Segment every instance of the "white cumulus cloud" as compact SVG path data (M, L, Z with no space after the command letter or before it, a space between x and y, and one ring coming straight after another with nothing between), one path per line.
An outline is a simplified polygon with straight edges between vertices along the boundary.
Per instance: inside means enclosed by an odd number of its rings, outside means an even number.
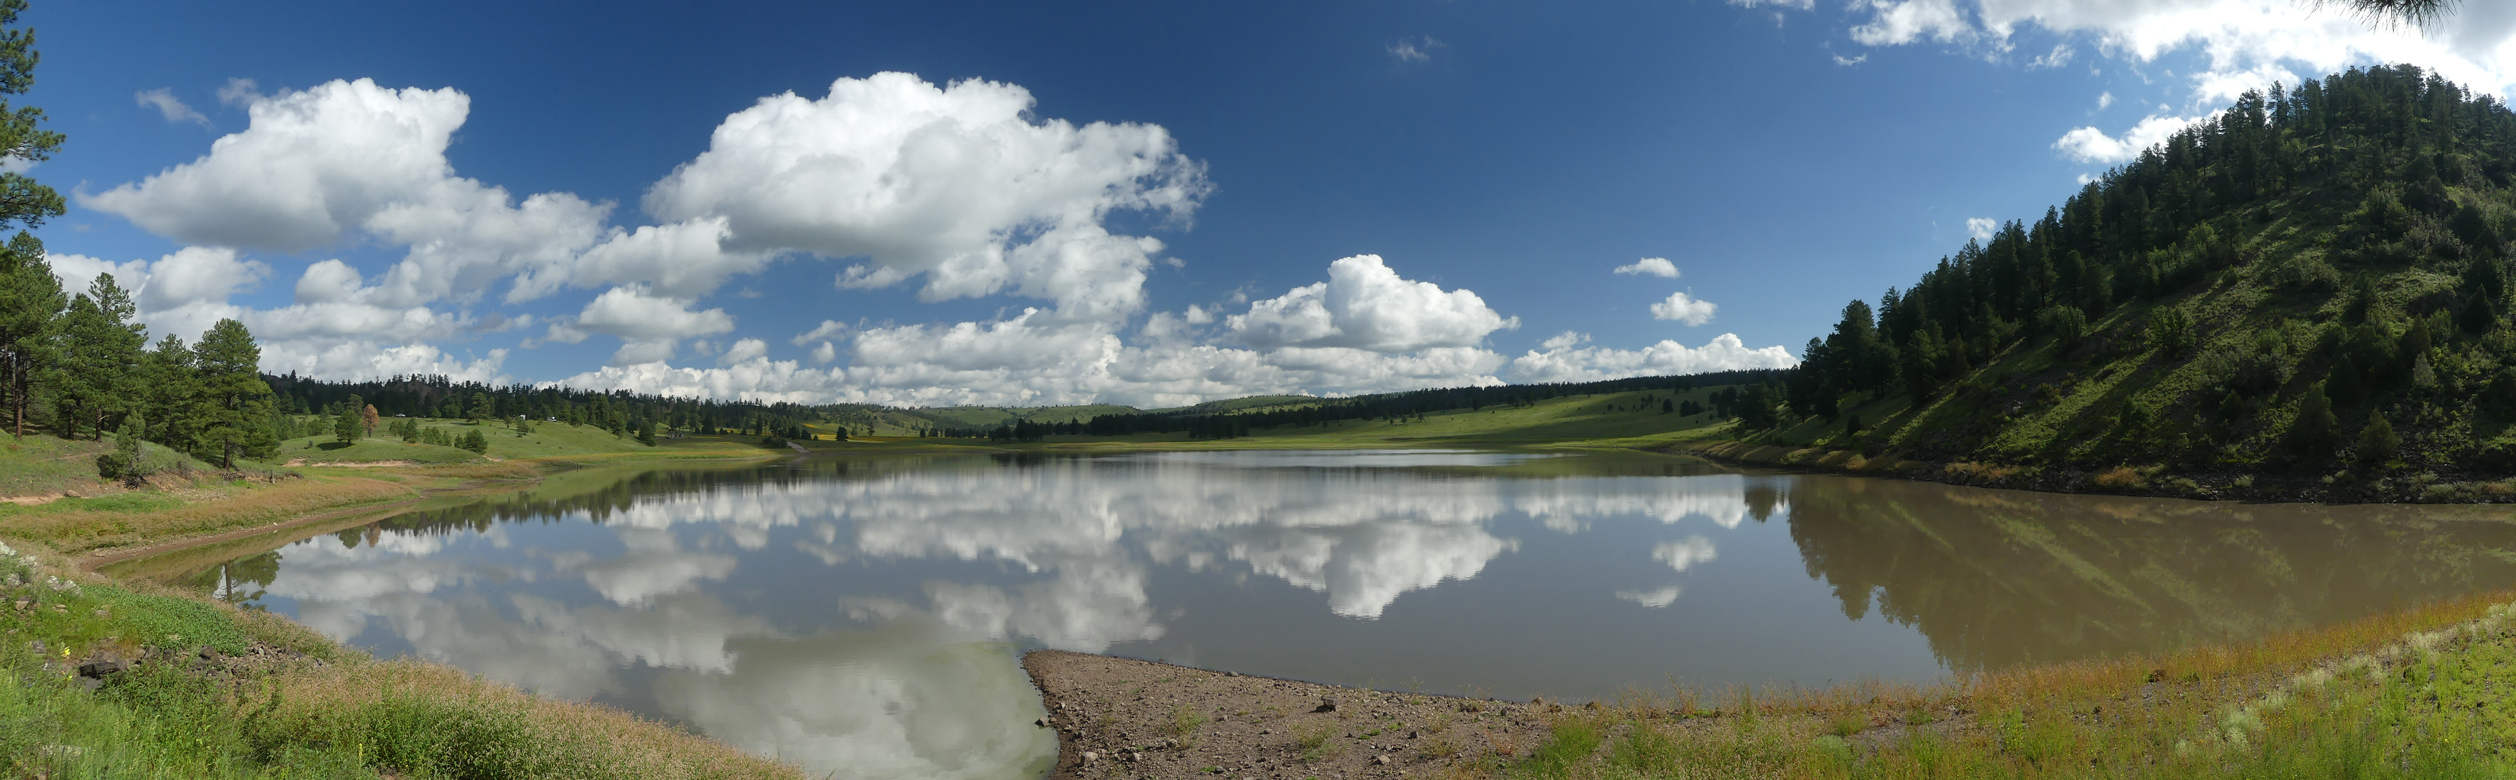
M1293 290L1280 297L1253 302L1248 313L1226 317L1225 327L1241 341L1259 349L1296 348L1350 348L1384 353L1407 352L1439 347L1469 347L1480 343L1492 331L1518 327L1518 318L1506 318L1487 306L1472 290L1443 291L1433 283L1402 279L1376 255L1359 255L1338 260L1330 265L1329 280Z
M1677 321L1690 325L1699 326L1707 323L1714 317L1717 307L1713 303L1692 298L1687 292L1672 292L1666 299L1651 305L1650 309L1655 319Z
M727 118L713 133L709 149L656 184L644 198L648 212L670 221L723 219L726 246L736 252L797 250L834 258L863 258L842 283L879 288L923 273L925 300L1009 293L1055 301L1066 317L1109 318L1132 313L1142 305L1142 282L1160 241L1109 233L1102 220L1114 211L1140 211L1185 220L1210 189L1202 165L1183 155L1167 131L1156 125L1033 121L1031 94L1020 86L971 79L940 88L907 73L881 73L866 79L839 78L822 100L777 94Z
M1734 370L1789 368L1798 365L1798 359L1780 346L1748 349L1735 334L1721 334L1703 346L1690 348L1667 339L1636 351L1550 342L1546 351L1533 350L1511 361L1509 378L1523 383L1596 381L1636 376L1693 374Z
M767 352L766 342L755 338L748 338L735 341L718 359L719 365L729 365L764 358Z
M2209 117L2170 117L2152 115L2118 137L2109 135L2094 127L2080 127L2070 131L2054 142L2052 147L2067 157L2080 162L2112 165L2127 162L2137 157L2143 150L2159 144L2186 128Z
M1613 273L1622 275L1641 274L1673 279L1680 277L1680 272L1670 260L1657 257L1645 257L1633 263L1615 268Z
M453 89L388 89L365 80L329 82L311 89L268 96L232 93L249 102L250 126L216 141L207 155L130 184L78 197L83 206L125 217L150 232L187 244L291 252L333 245L360 233L410 251L383 279L384 302L411 306L451 295L473 295L502 277L542 265L564 264L598 239L610 207L563 193L534 194L518 205L504 189L454 175L444 151L469 113L469 97Z
M575 326L580 329L631 339L673 339L720 334L733 331L734 319L720 308L694 312L685 301L647 295L633 288L614 288L605 292L587 305L575 320Z

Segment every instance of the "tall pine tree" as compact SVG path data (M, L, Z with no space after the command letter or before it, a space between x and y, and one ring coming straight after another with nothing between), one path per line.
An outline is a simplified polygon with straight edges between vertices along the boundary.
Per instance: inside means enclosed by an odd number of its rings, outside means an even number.
M148 438L175 449L189 451L193 449L193 432L198 426L192 422L203 403L196 360L192 350L177 336L170 334L161 339L157 346L144 357L142 372L146 386L141 394L147 419L154 429L142 431Z
M265 457L275 454L278 442L269 427L269 404L272 391L259 375L259 348L246 327L234 319L222 319L203 335L195 351L201 396L205 401L198 435L205 451L216 454L223 468L231 468L238 456Z
M35 390L52 361L54 322L69 303L44 257L40 242L22 231L0 251L0 389L5 389L13 434L22 440Z
M77 438L83 426L93 431L100 441L107 429L107 422L130 410L145 336L140 326L129 321L136 312L136 305L110 274L100 274L91 284L89 290L73 299L67 312L55 321L55 361L50 379L60 413L57 427L64 438Z

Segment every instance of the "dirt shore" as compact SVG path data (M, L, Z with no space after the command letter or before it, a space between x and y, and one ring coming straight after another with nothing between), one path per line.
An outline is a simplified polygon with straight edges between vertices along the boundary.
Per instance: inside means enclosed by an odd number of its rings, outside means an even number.
M1054 778L1172 778L1211 777L1286 780L1439 776L1457 764L1525 753L1548 738L1545 715L1561 706L1376 691L1203 670L1160 663L1042 649L1025 655L1023 664L1041 691L1061 746Z

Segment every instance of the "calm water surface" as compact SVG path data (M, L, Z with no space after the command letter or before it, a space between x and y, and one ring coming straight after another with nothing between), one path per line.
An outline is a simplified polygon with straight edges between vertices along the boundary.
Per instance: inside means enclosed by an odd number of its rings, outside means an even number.
M1055 754L1054 735L1029 724L1044 712L1015 655L1031 646L1118 654L1256 674L1431 692L1586 699L1664 685L1938 679L1954 672L2178 647L2350 619L2395 606L2516 585L2516 522L2479 508L2256 506L2006 492L1847 477L1743 474L1659 456L1402 451L1177 453L1084 457L964 456L816 459L744 469L560 475L531 492L400 516L216 566L190 582L274 610L379 655L415 655L558 696L592 700L675 721L746 748L849 778L1023 778L1043 774Z

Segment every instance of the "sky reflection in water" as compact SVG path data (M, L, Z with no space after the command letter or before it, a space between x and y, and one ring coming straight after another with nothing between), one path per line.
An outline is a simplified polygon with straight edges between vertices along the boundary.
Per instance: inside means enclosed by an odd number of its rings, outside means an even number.
M1036 777L1055 753L1054 736L1029 724L1043 712L1013 653L1043 646L1338 683L1515 697L1597 698L1678 681L1699 684L1937 679L1948 671L2171 648L2356 617L2388 606L2506 586L2516 527L2471 509L2262 507L2012 493L1830 477L1741 475L1671 458L1414 451L1173 453L1098 457L961 456L816 460L730 470L563 475L534 490L310 539L202 574L261 586L254 600L364 648L420 656L530 688L672 719L747 748L848 777Z

